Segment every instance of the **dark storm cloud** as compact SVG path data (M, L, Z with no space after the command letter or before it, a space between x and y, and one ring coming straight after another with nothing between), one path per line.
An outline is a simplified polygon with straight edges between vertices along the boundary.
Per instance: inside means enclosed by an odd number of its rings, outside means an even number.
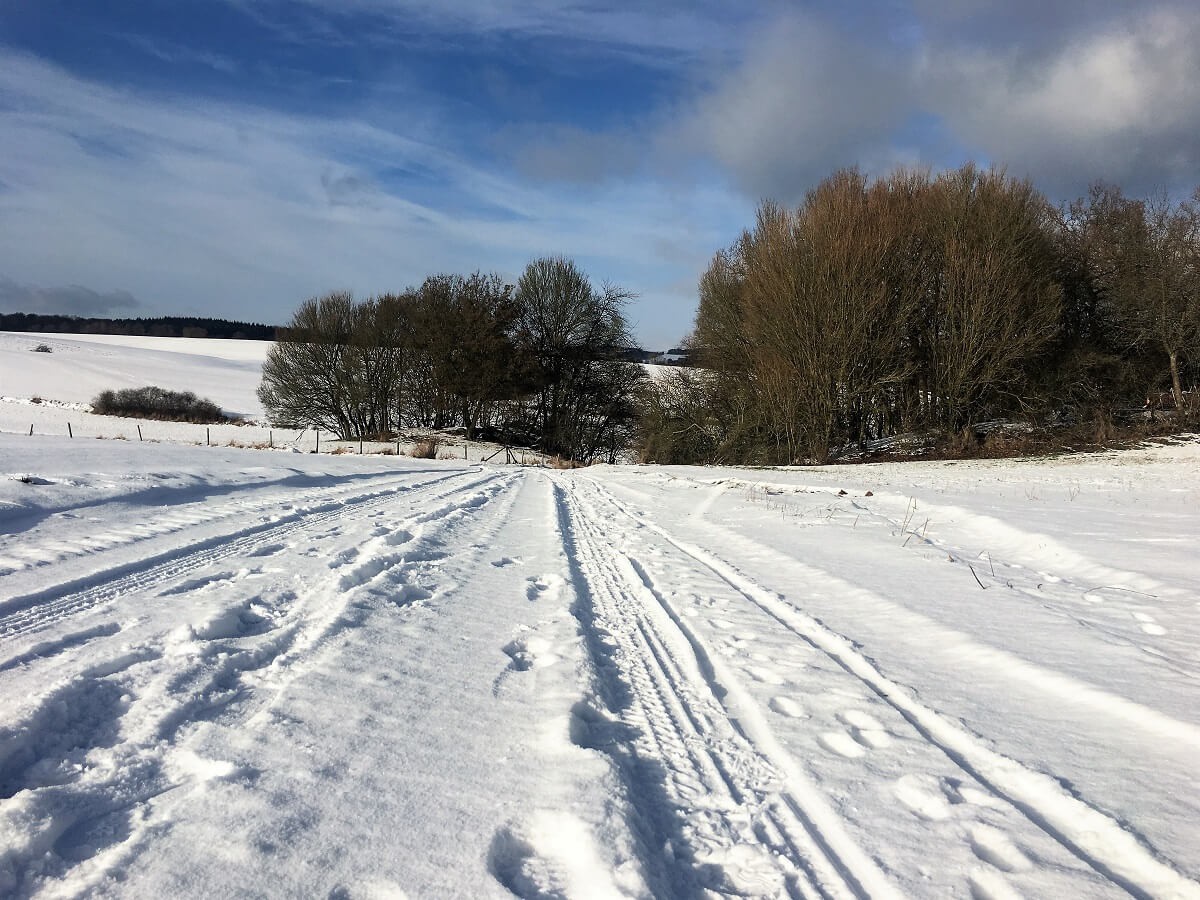
M19 283L10 278L0 276L0 311L73 315L85 317L103 315L116 311L140 308L142 304L128 291L101 292L79 285L71 285L59 287L40 287Z
M1014 45L997 48L963 43L948 44L929 54L920 73L921 101L937 111L964 141L1060 195L1081 191L1086 181L1099 178L1116 182L1140 193L1159 186L1178 191L1194 186L1200 163L1200 7L1140 5L1134 12L1112 3L1109 18L1082 18L1071 28L1063 26L1055 46L1033 53ZM1031 12L1030 22L1042 21Z
M1042 47L1053 47L1067 36L1091 29L1104 28L1115 22L1143 12L1155 5L1141 0L912 0L911 9L929 41L935 44L945 41L962 41L982 47L1015 46L1030 50Z
M791 17L779 20L752 38L742 63L719 79L714 89L700 96L690 119L681 126L682 141L706 147L749 196L769 196L792 201L834 169L845 166L887 167L897 159L890 135L903 123L913 88L911 67L904 55L849 34L815 17Z
M849 21L812 6L807 13L790 12L748 37L738 63L717 74L710 87L697 93L683 129L692 145L713 156L747 195L792 201L824 175L847 165L874 172L902 164L954 166L969 159L1006 166L1015 175L1028 176L1059 199L1079 194L1092 179L1115 181L1137 192L1157 187L1190 192L1200 169L1200 6L1172 4L963 0L917 0L908 20L880 8L880 16Z

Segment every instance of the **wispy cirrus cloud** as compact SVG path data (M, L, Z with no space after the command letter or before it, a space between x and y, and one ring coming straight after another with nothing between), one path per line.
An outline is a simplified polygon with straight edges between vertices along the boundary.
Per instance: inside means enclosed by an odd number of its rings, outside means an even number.
M22 281L44 284L66 277L81 284L120 284L139 296L163 298L177 311L283 322L301 299L336 287L365 294L399 289L435 272L492 269L514 276L536 254L563 253L576 257L592 274L625 284L643 296L632 317L650 324L651 336L667 343L686 330L691 298L674 287L682 277L691 278L708 249L687 264L655 256L655 240L681 216L709 221L729 199L719 194L673 194L651 183L589 191L572 185L551 189L480 166L446 144L424 141L373 124L367 116L310 117L227 103L201 102L186 104L98 85L31 58L0 51L0 128L10 137L12 150L0 160L0 179L10 188L0 195L0 238L7 261L19 261Z
M771 6L731 4L714 0L652 0L646 3L614 6L583 0L350 0L301 0L311 14L297 19L295 3L276 0L227 0L230 4L300 42L344 43L349 29L358 29L357 17L367 16L383 29L364 37L388 42L403 38L429 40L435 37L464 41L491 36L509 36L550 45L556 42L573 52L591 46L658 65L675 64L681 56L711 58L717 53L734 51L741 26L764 15Z
M162 62L174 65L198 65L229 75L236 74L240 69L239 64L229 56L212 51L198 50L175 41L161 38L153 38L140 34L125 32L115 32L114 37L133 48Z

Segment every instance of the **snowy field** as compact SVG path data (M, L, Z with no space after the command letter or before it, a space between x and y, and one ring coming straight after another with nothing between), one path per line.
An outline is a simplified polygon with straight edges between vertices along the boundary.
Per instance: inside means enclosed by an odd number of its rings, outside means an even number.
M399 457L315 455L27 433L28 425L0 434L0 897L397 897L1200 897L1200 571L1200 443L1052 461L921 463L780 470L602 467L576 472ZM118 355L124 378L207 394L227 408L248 411L258 375L249 360L189 362L213 387L170 383L182 353L124 346ZM75 404L119 382L94 358L61 397L24 379L31 354L0 334L0 405L38 415L29 395Z
M43 398L73 405L86 405L104 389L116 390L154 385L174 391L189 391L216 402L227 414L260 418L263 411L255 393L270 342L226 340L0 332L0 398ZM52 352L32 352L39 345L46 345Z
M335 440L328 431L319 436L314 429L274 429L265 424L263 408L255 395L270 342L225 340L0 332L0 433L72 437L76 439L101 439L249 447L260 446L307 452L314 450L377 453L397 449L395 444ZM237 424L196 425L90 414L90 402L103 390L145 387L151 385L174 391L189 391L218 404L227 415L238 418ZM444 454L480 460L497 448L451 440L444 446ZM411 448L412 441L401 443L401 453ZM43 343L51 352L33 352Z

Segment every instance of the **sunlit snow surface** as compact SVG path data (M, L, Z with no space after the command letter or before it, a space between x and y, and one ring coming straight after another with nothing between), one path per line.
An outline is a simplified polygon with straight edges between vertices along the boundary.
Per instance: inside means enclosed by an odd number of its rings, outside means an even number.
M1049 461L929 463L786 470L602 467L573 473L448 461L306 454L0 433L0 896L618 897L651 896L1200 897L1200 571L1200 444ZM231 409L253 394L257 373L197 362L232 389L216 401ZM0 341L0 393L27 412L10 360L27 361ZM114 385L99 365L57 398L68 403ZM173 388L157 361L125 346L128 370Z
M0 332L0 397L21 398L39 397L63 402L88 404L101 390L115 390L153 385L175 391L189 391L213 401L230 414L260 417L263 411L256 395L263 361L271 344L267 342L226 340ZM40 344L50 348L50 352L34 352Z

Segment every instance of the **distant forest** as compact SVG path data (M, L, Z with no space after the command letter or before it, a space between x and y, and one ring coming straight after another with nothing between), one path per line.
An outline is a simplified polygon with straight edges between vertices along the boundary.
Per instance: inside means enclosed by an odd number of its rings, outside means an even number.
M166 316L125 319L91 318L66 315L22 313L0 314L0 331L118 335L159 337L212 338L273 341L276 336L276 326L208 318Z

